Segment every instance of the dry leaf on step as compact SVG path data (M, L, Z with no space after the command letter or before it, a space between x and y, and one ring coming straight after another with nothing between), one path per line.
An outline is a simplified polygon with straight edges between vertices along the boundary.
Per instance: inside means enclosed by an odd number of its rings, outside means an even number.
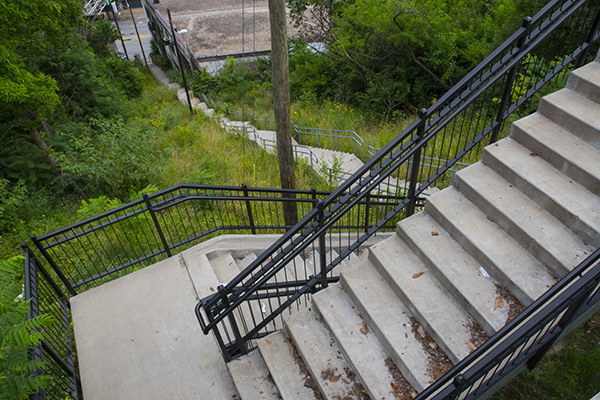
M476 350L477 348L472 342L468 341L467 346L468 344L469 349L472 351Z
M498 308L503 308L503 301L501 296L497 296L495 300L494 306L493 310L496 310Z
M271 344L271 341L269 339L265 339L265 341L267 344Z
M419 325L417 329L417 331L422 338L426 338L426 334L422 326Z
M412 278L415 279L419 278L422 274L423 275L424 272L421 271L421 272L416 273L412 275Z
M362 329L361 327L360 332L364 334L364 336L365 334L366 336L369 331L368 327L366 323L366 322L363 321L362 325Z
M430 347L434 350L436 350L438 347L436 343L434 342L430 342L428 343Z
M310 344L310 349L313 350L314 350L314 349L316 345L317 344L313 341L311 341Z
M418 394L415 389L412 389L411 396L412 399L416 398Z
M334 375L329 378L329 381L333 383L337 382L341 377L341 374L337 375Z
M288 342L289 352L292 357L295 357L296 355L296 350L292 343Z
M535 157L539 156L539 154L535 153L534 154L533 152L529 154L530 156Z
M440 368L435 368L434 373L434 379L436 379L436 380L442 377L443 373Z
M438 236L439 235L438 232L434 231L431 231L431 236Z

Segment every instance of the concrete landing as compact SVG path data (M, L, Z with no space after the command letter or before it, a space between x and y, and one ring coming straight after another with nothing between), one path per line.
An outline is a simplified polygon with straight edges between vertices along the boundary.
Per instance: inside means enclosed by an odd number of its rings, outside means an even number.
M212 293L219 283L204 254L221 251L233 244L245 243L248 248L264 249L278 235L266 235L262 238L250 238L246 241L229 235L218 237L163 261L75 296L71 300L72 314L83 393L86 400L103 399L232 399L239 398L230 375L212 335L204 336L193 312L199 299Z

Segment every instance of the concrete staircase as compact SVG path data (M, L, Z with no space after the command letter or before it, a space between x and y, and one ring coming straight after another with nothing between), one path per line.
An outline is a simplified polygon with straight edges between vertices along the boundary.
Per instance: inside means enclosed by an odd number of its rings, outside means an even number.
M341 282L312 296L312 302L286 317L284 329L258 341L258 350L227 364L242 399L410 399L484 342L600 245L600 64L592 63L570 74L567 88L543 98L538 112L513 124L511 136L485 148L481 162L458 172L453 186L429 197L424 211L400 222L396 234L370 247L367 256L341 268ZM231 275L217 272L220 280L229 280ZM218 262L213 258L213 268L219 272Z

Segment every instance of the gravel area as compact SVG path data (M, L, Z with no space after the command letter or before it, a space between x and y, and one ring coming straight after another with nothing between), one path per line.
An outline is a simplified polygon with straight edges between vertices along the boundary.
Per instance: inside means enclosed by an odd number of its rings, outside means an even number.
M204 0L200 2L196 0L162 0L156 6L165 16L170 8L174 24L178 30L186 29L189 31L182 36L195 56L224 55L222 54L242 53L242 3L238 0ZM245 0L244 5L244 52L270 50L270 38L268 4L267 0ZM288 23L288 34L293 35L294 31Z

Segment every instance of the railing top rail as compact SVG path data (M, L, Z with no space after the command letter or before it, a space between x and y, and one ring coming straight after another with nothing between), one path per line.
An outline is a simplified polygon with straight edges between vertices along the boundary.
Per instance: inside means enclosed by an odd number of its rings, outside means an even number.
M186 184L179 184L168 188L148 195L149 200L153 201L170 195L170 199L162 199L155 207L160 207L162 203L174 201L182 197L204 199L204 197L192 197L183 195L179 193L175 195L172 194L185 189L196 190L228 192L238 192L242 193L246 190L250 194L263 194L267 193L304 195L306 196L315 194L321 196L326 196L329 192L312 190L274 188L262 188L238 186L229 186ZM36 237L37 241L45 241L70 231L93 223L99 220L105 219L136 207L140 207L142 213L146 208L145 200L142 198L117 207L62 228ZM242 194L238 196L234 196L216 195L206 195L206 197L217 199L228 199L234 197L239 200L246 199ZM270 197L264 201L285 201L280 197ZM260 201L261 198L254 197L252 201Z
M300 126L294 124L294 129L296 133L303 134L315 134L328 137L335 136L340 138L344 138L353 139L358 145L363 146L364 142L363 138L354 131L352 130L333 129L327 128L316 128ZM321 132L346 133L350 135L331 135L319 133Z

